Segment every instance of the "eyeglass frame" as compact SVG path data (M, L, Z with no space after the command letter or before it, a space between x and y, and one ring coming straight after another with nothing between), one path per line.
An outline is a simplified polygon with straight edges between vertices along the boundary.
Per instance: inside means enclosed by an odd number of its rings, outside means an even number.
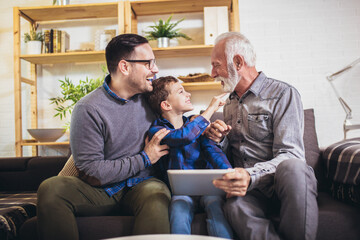
M155 67L156 63L156 59L142 60L130 60L124 59L125 61L130 62L136 62L134 63L139 62L144 62L148 64L148 69L151 70ZM151 66L152 64L152 68Z

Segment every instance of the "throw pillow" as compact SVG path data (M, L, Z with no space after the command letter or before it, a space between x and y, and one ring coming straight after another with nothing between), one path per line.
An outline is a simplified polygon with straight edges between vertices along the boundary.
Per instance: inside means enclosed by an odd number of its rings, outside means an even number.
M79 172L75 165L74 160L72 154L65 164L62 170L59 172L58 176L79 176Z

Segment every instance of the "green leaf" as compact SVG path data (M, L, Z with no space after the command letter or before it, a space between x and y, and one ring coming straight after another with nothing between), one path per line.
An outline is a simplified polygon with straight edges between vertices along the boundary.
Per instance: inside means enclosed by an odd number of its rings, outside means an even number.
M61 96L50 98L50 104L54 104L56 113L53 117L59 117L61 120L72 113L72 111L76 103L82 98L103 84L104 79L107 73L107 69L106 66L102 66L103 76L96 78L92 78L86 77L86 81L80 79L78 84L74 84L69 78L65 76L63 80L61 79L58 80L60 84L61 92ZM70 124L67 124L67 130L70 126Z
M185 34L178 32L182 29L174 29L178 24L184 20L186 19L184 18L183 18L179 20L174 23L170 23L173 15L171 15L165 22L161 19L158 20L158 22L154 22L154 25L148 27L152 30L145 32L146 36L145 37L149 40L155 40L162 37L167 37L171 39L174 38L180 38L178 37L184 38L188 40L191 40L191 38Z

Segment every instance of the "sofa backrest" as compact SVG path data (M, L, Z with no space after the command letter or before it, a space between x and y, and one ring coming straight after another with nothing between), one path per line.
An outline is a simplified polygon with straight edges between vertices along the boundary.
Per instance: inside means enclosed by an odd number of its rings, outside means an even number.
M53 176L57 175L63 167L67 160L67 156L54 156L50 157L20 157L0 158L0 191L36 191L41 182L46 179Z

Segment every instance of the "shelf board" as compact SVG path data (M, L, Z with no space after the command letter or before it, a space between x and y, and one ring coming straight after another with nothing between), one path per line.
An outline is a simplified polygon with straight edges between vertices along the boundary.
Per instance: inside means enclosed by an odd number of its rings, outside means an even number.
M61 142L39 142L33 139L29 139L27 140L23 140L21 144L23 146L37 146L41 145L52 146L66 146L70 144L69 141Z
M36 22L41 21L67 20L82 19L105 18L111 18L118 17L118 2L112 2L110 3L84 4L75 4L60 6L51 6L33 7L19 8L20 12L25 18L29 18Z
M221 88L221 82L193 82L189 83L182 83L182 84L186 91L206 90L220 90Z
M78 52L56 53L38 54L30 55L21 55L20 58L29 62L36 64L47 64L66 63L89 62L105 62L105 51L86 51L82 52ZM196 56L210 56L213 46L197 45L193 45L191 46L182 46L163 48L153 48L154 53L157 59L158 58L187 57Z
M203 12L203 7L223 6L227 6L230 10L231 6L231 0L199 0L195 1L191 0L181 0L183 1L175 0L158 0L146 1L134 1L130 2L133 11L136 16L156 15L167 14L187 13L194 12Z
M31 55L21 55L20 58L35 64L48 64L65 63L86 62L104 62L105 60L105 52L103 51L84 51L82 52L78 52L56 53L37 54Z
M181 57L202 56L210 56L212 51L213 47L212 45L190 45L188 46L181 46L162 48L153 48L153 51L156 58L164 58Z

